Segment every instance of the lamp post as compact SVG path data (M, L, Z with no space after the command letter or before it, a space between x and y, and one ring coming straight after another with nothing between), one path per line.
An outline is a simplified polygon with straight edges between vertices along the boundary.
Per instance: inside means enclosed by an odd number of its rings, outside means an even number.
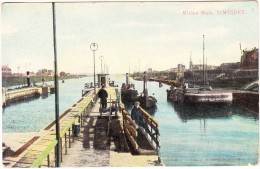
M55 161L55 167L60 167L60 144L62 144L62 142L60 142L60 133L59 116L59 88L58 77L57 62L57 58L56 41L56 25L55 8L55 4L56 3L52 2L52 6L53 22L53 36L54 54L54 75L55 93L55 115L56 133L56 137L57 143L55 149L56 160Z
M92 43L90 46L90 48L93 52L94 68L94 94L96 94L96 90L95 81L95 52L98 48L98 45L96 43Z
M103 73L103 69L102 62L103 56L100 56L101 64L101 73Z

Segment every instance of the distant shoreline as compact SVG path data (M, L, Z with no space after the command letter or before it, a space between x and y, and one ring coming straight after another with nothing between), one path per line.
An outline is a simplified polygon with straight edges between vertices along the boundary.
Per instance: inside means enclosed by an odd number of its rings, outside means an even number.
M27 85L27 77L2 77L2 87L9 87L16 86L20 85L22 87ZM52 76L33 76L29 78L31 79L30 80L31 84L38 83L42 83L44 77L44 82L47 82L54 81L54 77ZM79 75L70 75L68 76L61 76L60 75L59 80L72 79L74 79L82 77L87 77L84 75L85 76Z

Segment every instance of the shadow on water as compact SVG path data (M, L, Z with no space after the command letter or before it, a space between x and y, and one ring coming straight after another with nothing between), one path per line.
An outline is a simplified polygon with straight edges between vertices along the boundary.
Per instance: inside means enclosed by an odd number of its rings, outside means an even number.
M206 119L225 118L231 118L232 116L233 115L238 114L245 117L250 118L258 119L258 115L251 113L250 111L244 110L237 106L232 104L228 104L224 103L220 104L198 104L200 103L195 104L175 103L170 103L170 104L174 109L176 112L178 116L183 122L187 122L187 120L198 119Z
M243 117L250 118L255 120L259 120L259 114L257 114L249 110L244 109L237 105L233 104L232 106L232 110L233 114L235 114Z

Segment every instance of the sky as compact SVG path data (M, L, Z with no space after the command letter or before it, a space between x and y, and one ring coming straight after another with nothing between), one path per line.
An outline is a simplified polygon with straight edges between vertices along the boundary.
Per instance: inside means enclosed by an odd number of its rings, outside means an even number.
M120 2L72 3L55 3L56 21L57 56L58 70L73 73L93 73L93 51L89 48L92 43L98 43L98 49L95 53L96 72L101 72L101 55L104 63L108 67L109 73L122 73L139 71L143 71L151 67L154 70L164 70L176 67L179 63L184 64L188 69L190 56L194 64L198 64L203 63L203 35L205 35L204 43L205 47L204 54L207 59L208 65L214 65L218 66L222 63L235 62L239 62L241 57L240 44L241 43L242 50L247 49L248 50L258 46L258 24L259 20L258 15L258 4L254 1L246 2L134 2ZM53 33L52 8L52 3L5 3L1 5L2 22L2 44L1 59L2 65L9 65L12 69L13 73L29 71L36 71L43 68L54 69ZM227 9L234 13L223 14ZM206 11L210 15L205 15Z

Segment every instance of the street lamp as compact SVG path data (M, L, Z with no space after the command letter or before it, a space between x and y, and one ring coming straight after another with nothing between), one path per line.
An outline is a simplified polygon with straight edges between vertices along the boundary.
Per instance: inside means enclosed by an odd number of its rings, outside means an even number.
M92 43L90 46L90 48L93 52L94 68L94 94L96 94L96 90L95 81L95 52L98 48L98 45L96 43Z
M103 69L102 62L103 56L100 56L101 64L101 73L103 73Z

